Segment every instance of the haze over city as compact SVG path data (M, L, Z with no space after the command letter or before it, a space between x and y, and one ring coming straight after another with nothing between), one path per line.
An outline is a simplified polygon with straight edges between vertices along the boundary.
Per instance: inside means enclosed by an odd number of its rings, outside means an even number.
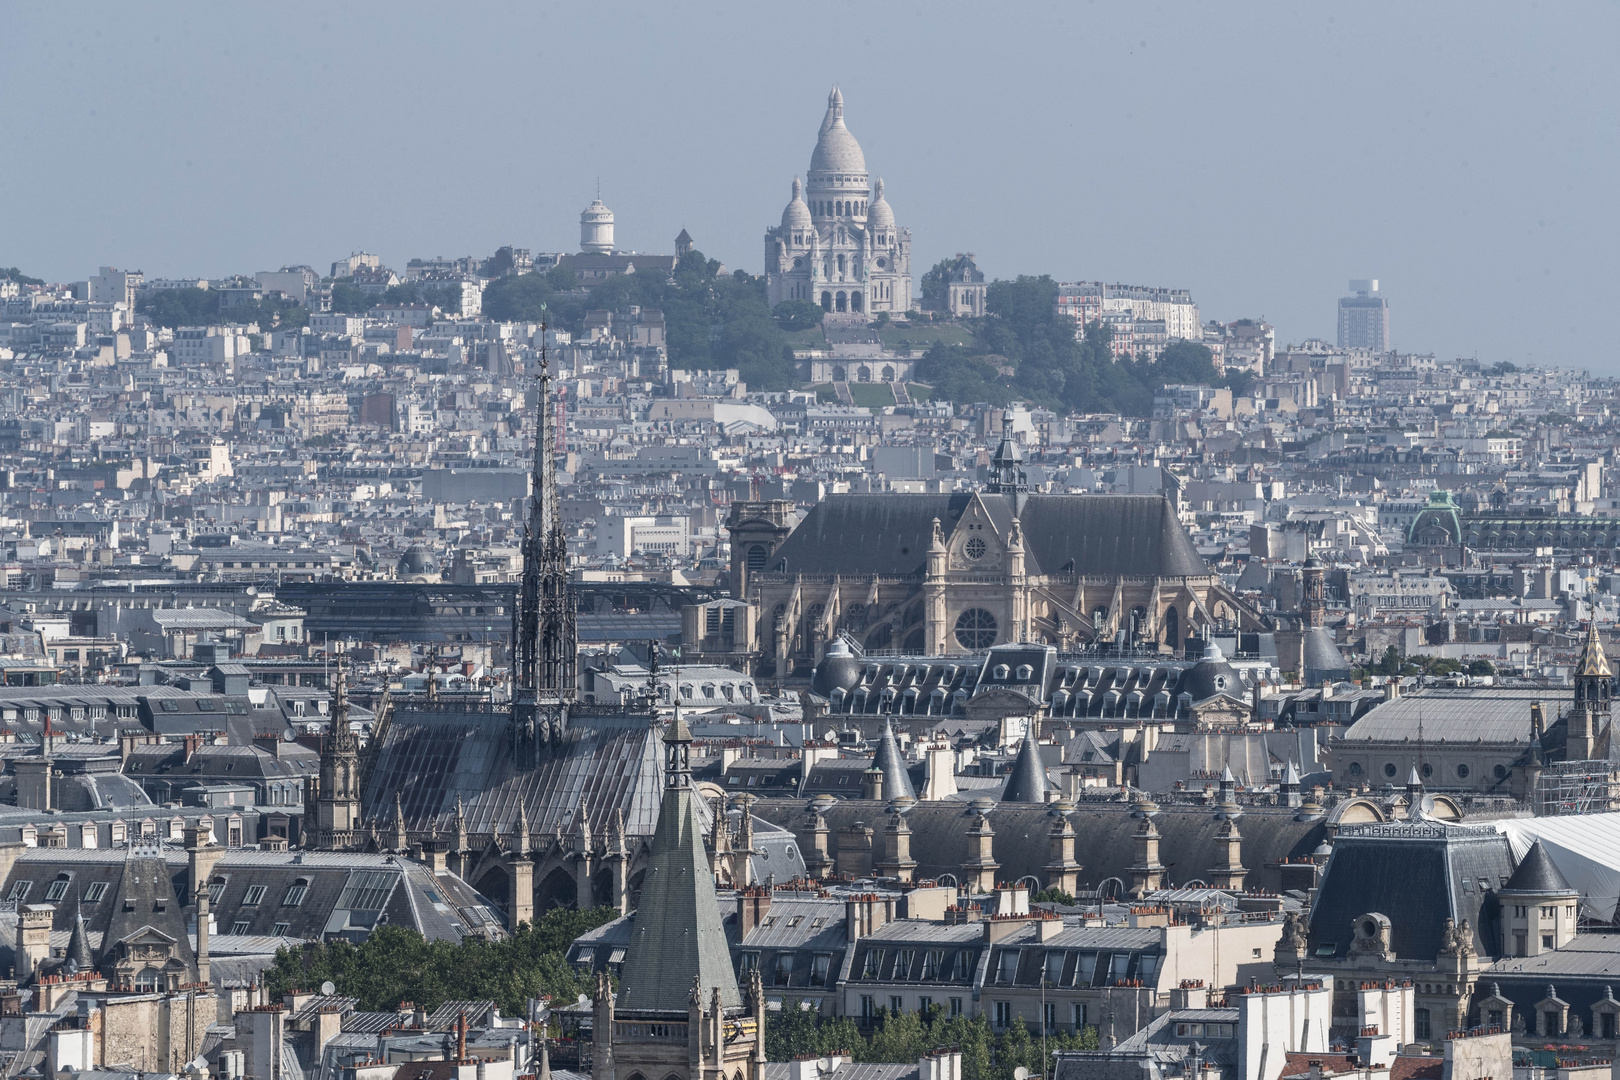
M71 280L97 264L141 267L148 277L216 276L374 251L396 266L412 256L481 254L503 244L564 251L597 184L617 216L621 248L664 252L683 226L707 255L758 274L761 231L777 218L830 84L843 88L849 124L917 239L916 268L968 250L990 278L1034 274L1187 287L1210 318L1265 317L1282 342L1334 336L1334 303L1349 278L1378 277L1392 304L1393 346L1407 351L1620 370L1601 312L1620 287L1613 250L1620 226L1611 180L1620 170L1620 79L1608 54L1620 31L1614 4L842 5L819 7L596 5L32 5L0 5L8 52L0 83L7 118L0 261L49 280Z

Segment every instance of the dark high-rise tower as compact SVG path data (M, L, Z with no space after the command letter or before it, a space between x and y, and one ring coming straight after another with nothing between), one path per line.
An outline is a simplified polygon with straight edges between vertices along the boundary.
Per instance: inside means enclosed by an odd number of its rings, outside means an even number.
M563 529L555 469L556 422L543 326L531 487L523 544L524 568L513 623L513 697L510 730L512 754L520 766L533 765L542 746L559 739L567 723L568 708L576 693L577 638L575 605L569 579L566 538Z

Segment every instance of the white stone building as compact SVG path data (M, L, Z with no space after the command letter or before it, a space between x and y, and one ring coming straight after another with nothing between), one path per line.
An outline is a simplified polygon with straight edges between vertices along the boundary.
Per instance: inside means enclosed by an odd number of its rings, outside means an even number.
M897 227L880 178L872 185L860 145L844 124L842 94L833 89L804 185L795 177L790 202L784 210L780 226L766 230L765 261L769 304L773 306L787 300L817 301L827 312L903 312L911 308L910 230Z

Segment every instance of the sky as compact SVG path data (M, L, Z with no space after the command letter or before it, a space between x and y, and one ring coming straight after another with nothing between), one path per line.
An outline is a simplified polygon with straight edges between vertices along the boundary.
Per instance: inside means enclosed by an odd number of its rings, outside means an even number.
M1398 350L1620 371L1608 315L1620 293L1620 107L1620 6L1612 2L1098 3L666 4L580 3L39 3L0 0L0 263L49 280L81 280L105 264L161 276L218 277L373 252L394 268L417 256L487 255L504 243L541 251L576 251L579 213L601 189L624 249L668 253L680 228L731 269L762 270L764 229L778 222L794 176L805 172L831 84L843 88L848 123L913 245L913 274L964 251L992 278L1026 274L1190 289L1205 319L1266 318L1282 343L1336 335L1336 303L1352 278L1380 278Z

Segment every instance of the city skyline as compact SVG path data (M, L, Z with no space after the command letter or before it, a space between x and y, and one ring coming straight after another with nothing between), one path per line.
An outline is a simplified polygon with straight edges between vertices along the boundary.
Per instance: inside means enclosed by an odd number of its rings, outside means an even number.
M484 254L502 244L571 251L577 214L601 184L626 248L664 253L683 226L710 256L758 274L759 236L779 215L788 176L805 168L804 136L835 81L849 98L849 126L871 151L871 172L903 192L917 247L915 274L958 251L974 251L987 275L1150 283L1190 289L1210 318L1267 317L1284 341L1334 337L1335 304L1348 277L1382 278L1400 350L1617 370L1617 359L1588 321L1522 319L1524 310L1581 310L1603 302L1618 282L1601 244L1617 223L1600 185L1615 167L1612 74L1597 63L1615 9L1585 4L1539 12L1507 6L1422 8L1304 9L1255 4L1233 13L1174 7L1155 13L1036 6L1001 24L968 7L931 20L906 11L855 12L864 28L828 59L782 65L780 51L798 27L790 15L722 8L726 34L704 36L674 13L647 13L617 38L584 14L483 8L423 39L407 17L383 23L364 9L130 11L109 7L83 25L50 9L8 8L17 48L0 85L13 113L12 148L20 159L61 165L13 172L4 190L30 210L0 226L0 258L40 277L72 281L105 264L215 277L374 250L395 266L412 256ZM606 58L619 76L603 81L594 66ZM1506 131L1519 152L1499 152Z

